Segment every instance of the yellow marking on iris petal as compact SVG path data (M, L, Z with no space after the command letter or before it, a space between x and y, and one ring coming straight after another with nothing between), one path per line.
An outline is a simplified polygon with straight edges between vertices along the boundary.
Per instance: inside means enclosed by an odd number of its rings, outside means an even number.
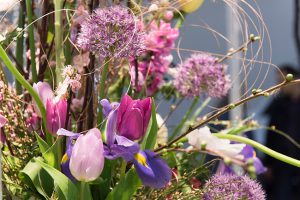
M253 151L253 158L256 158L256 151Z
M64 154L61 161L62 164L67 162L68 160L68 155L66 154Z
M145 156L140 153L136 153L138 154L135 154L135 158L139 163L148 168L150 167L148 166L147 163Z

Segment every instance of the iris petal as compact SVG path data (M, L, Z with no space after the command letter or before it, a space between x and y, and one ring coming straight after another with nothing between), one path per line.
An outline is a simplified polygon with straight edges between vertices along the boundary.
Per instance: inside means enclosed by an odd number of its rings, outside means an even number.
M171 170L164 160L159 157L158 155L151 151L147 150L146 150L139 153L139 157L143 156L146 160L146 165L143 161L143 159L134 159L134 165L139 176L145 186L147 186L155 188L162 188L166 186L169 182L171 179Z

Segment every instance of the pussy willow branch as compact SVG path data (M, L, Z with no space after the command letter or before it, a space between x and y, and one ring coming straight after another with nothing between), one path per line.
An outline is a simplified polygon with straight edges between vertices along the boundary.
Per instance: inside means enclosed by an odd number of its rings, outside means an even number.
M279 84L265 90L252 95L245 98L241 100L231 104L227 105L222 108L217 112L211 116L204 120L198 124L192 127L191 127L185 132L169 142L169 143L160 147L154 150L157 152L165 148L169 147L173 144L177 142L191 132L201 127L211 121L217 118L223 114L234 108L247 102L258 97L263 96L283 87L290 84L300 83L300 79L296 79L298 80L289 81L285 81Z

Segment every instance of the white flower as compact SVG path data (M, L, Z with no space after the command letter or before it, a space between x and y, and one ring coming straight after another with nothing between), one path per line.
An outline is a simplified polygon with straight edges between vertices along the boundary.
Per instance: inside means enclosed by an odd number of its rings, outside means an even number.
M17 5L18 1L19 0L0 0L0 12L2 11L6 11L11 9L15 6Z
M230 140L224 139L220 139L212 134L207 126L198 129L193 131L187 135L188 141L190 145L197 149L201 149L201 144L206 144L207 149L220 152L228 156L232 157L236 156L242 151L245 146L245 144L230 144Z

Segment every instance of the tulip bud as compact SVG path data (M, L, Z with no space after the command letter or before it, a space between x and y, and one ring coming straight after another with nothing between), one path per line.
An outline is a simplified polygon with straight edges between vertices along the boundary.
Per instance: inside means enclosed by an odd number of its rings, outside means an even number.
M120 104L119 107L117 117L117 134L125 137L131 140L136 140L141 138L145 135L149 122L151 115L151 111L152 103L151 98L147 98L142 100L132 100L132 98L126 94L122 99Z
M203 4L204 0L179 0L180 6L180 10L181 10L187 13L191 13L194 12Z
M57 102L52 101L54 100L48 99L46 105L46 118L47 128L48 130L51 134L56 135L58 129L64 127L66 122L67 108L67 101L63 99L64 100L60 100Z
M33 86L34 90L36 91L44 105L45 107L48 99L52 99L54 96L53 92L50 86L47 82L37 82L39 83L34 83ZM33 101L33 104L35 112L41 117L40 112L37 106L35 101Z
M95 128L91 129L86 135L80 135L75 144L73 148L72 153L70 160L70 170L73 176L79 181L83 181L87 182L92 181L98 178L101 173L103 169L104 165L103 143L101 138L101 134L99 130Z

